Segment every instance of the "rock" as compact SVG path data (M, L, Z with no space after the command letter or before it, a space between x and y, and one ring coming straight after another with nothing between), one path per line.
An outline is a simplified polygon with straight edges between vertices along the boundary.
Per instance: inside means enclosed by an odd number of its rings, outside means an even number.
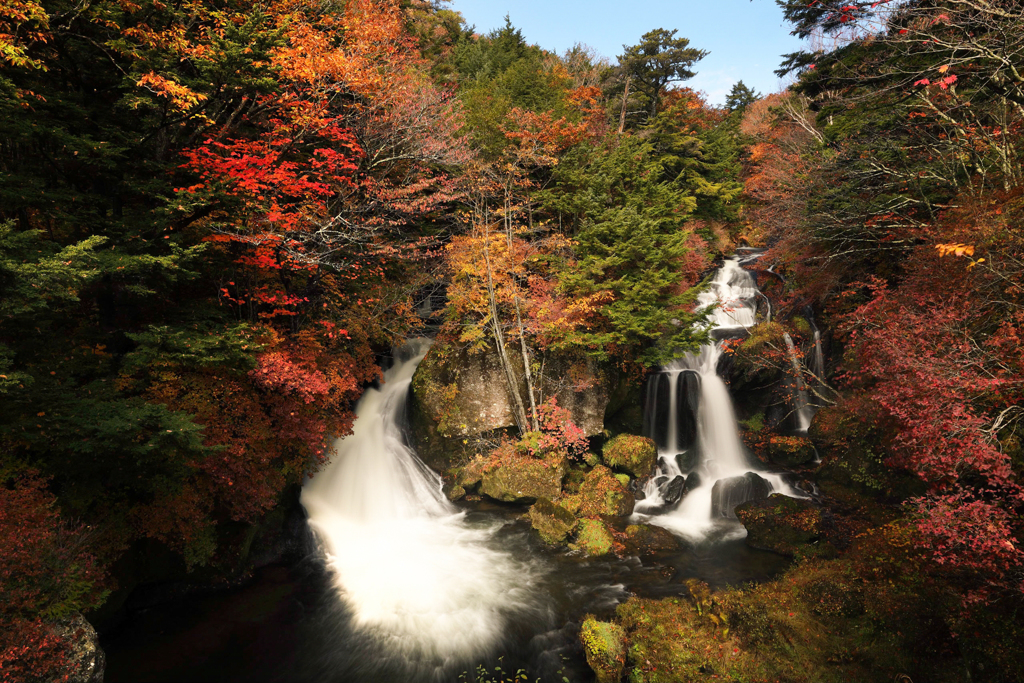
M642 524L627 526L625 531L626 535L626 547L628 552L640 555L666 550L674 550L680 547L679 539L666 529L653 525Z
M715 483L712 489L712 517L737 518L734 511L736 506L749 501L767 499L771 492L771 486L766 480L751 471L743 475L719 480Z
M686 477L681 496L684 497L691 491L697 488L699 488L702 483L702 479L699 473L693 472Z
M484 473L488 466L488 460L481 456L477 456L464 467L457 477L456 482L459 486L463 487L465 491L472 492L476 490L480 484Z
M614 476L617 481L624 486L628 488L631 480L629 475L623 474L615 474Z
M767 456L770 462L782 467L794 467L812 462L817 458L814 446L809 438L800 436L771 436L767 448Z
M105 652L100 648L98 635L94 628L81 614L77 612L54 627L54 635L65 644L68 657L67 677L60 680L70 683L102 683L105 669Z
M587 615L580 629L580 639L583 645L587 662L596 675L596 683L618 683L622 678L626 657L626 640L624 630L617 624L599 621L591 615Z
M461 485L457 483L455 484L450 484L446 483L443 487L443 491L448 499L450 501L454 502L464 497L467 493L465 488Z
M614 539L608 526L599 519L587 518L579 520L576 530L576 540L570 547L590 557L606 555L612 552Z
M529 513L531 524L545 542L555 545L564 543L577 524L577 520L571 512L547 499L542 497L530 508Z
M664 506L669 507L676 505L682 499L686 477L678 475L661 487L662 497L664 501Z
M541 497L556 498L561 492L562 482L568 470L566 459L562 456L542 459L520 456L501 459L493 463L483 472L480 483L480 493L499 501L514 503L532 503Z
M802 547L814 543L821 535L821 525L822 517L820 509L811 501L792 498L778 494L774 494L765 499L746 502L735 507L735 515L744 525L748 532L746 542L752 547L764 550L768 550L792 557Z
M636 478L648 477L653 471L657 458L657 446L653 440L645 437L624 434L615 437L605 444L602 453L602 461L611 468L625 472Z
M677 468L682 472L690 472L697 466L698 460L698 455L696 449L689 449L689 450L679 453L675 456Z
M578 509L581 516L595 516L599 515L626 516L632 514L635 503L634 495L614 477L608 468L601 466L596 466L586 477L580 488Z

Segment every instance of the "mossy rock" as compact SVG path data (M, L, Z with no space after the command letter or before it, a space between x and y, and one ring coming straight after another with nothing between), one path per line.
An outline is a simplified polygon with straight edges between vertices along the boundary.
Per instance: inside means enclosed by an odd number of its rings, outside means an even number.
M766 499L748 502L736 507L735 513L747 530L746 543L752 547L775 552L791 557L803 548L818 541L821 535L821 525L822 517L820 508L810 501L774 494Z
M583 645L587 662L596 675L597 683L617 683L621 680L625 665L626 653L625 633L621 627L614 623L599 621L592 615L587 615L581 627L580 638Z
M626 434L622 434L612 439L605 444L602 453L602 460L608 466L627 473L636 478L641 478L650 475L654 468L657 458L657 447L654 441L650 438Z
M641 524L627 526L625 530L626 538L626 548L628 552L640 555L647 555L660 551L675 550L680 547L680 540L666 529L653 525Z
M580 487L579 494L578 512L582 516L592 516L605 515L623 517L632 514L635 502L634 495L612 473L609 469L603 466L597 466L587 475Z
M578 520L570 511L546 498L541 497L530 508L529 515L533 529L537 530L542 539L546 542L553 545L563 544L575 528Z
M504 458L496 462L489 463L481 476L479 492L497 501L516 503L532 503L543 497L551 499L559 496L563 480L568 470L567 462L564 457L556 457L541 459L520 456L511 458Z
M459 500L465 496L467 492L463 486L457 483L452 483L444 482L443 491L448 500L453 502Z
M591 518L585 518L578 521L575 541L570 547L588 556L593 557L607 555L612 552L614 541L611 531L605 523L599 519Z
M799 436L772 436L768 441L766 454L770 463L783 467L795 467L813 462L816 458L816 450L810 438Z

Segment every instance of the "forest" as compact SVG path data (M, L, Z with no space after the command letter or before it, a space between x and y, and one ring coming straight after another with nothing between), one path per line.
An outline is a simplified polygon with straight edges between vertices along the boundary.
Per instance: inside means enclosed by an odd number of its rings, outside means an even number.
M376 559L322 522L318 485L370 493L341 455L363 397L395 385L406 339L431 338L409 373L406 437L438 498L425 516L496 520L488 571L519 553L582 586L602 566L628 593L551 616L510 588L487 614L516 626L474 651L432 646L428 671L309 668L265 680L408 681L864 681L1008 683L1024 680L1024 34L1021 0L775 0L806 50L786 56L777 73L792 84L778 93L758 93L739 80L721 107L687 86L706 54L699 35L655 27L609 58L582 44L560 55L539 47L511 23L481 34L442 0L5 0L0 5L0 681L94 681L111 680L143 680L123 643L147 609L242 589L274 567L341 578L341 602L358 613L344 567ZM734 494L703 465L725 462L708 432L712 378L721 377L746 489ZM721 518L695 536L674 526L702 490ZM725 546L760 569L712 575L680 568L683 556L726 564ZM562 633L560 670L537 655L537 635ZM386 620L346 648L394 647ZM632 558L665 579L620 580ZM753 316L723 337L722 319ZM184 680L183 668L144 680ZM190 680L246 680L215 675L209 669Z

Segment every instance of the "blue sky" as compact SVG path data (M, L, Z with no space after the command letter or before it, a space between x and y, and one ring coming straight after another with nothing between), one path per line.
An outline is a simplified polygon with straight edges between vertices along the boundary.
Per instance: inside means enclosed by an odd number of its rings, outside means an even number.
M764 94L775 91L782 85L773 72L781 62L780 55L800 49L802 43L792 36L774 0L642 0L630 3L619 0L453 0L450 7L462 13L468 23L484 33L503 25L506 13L530 42L561 53L576 43L585 43L613 61L622 51L622 44L635 44L643 33L655 28L678 29L678 35L689 38L693 47L708 50L712 53L696 65L697 76L685 84L705 92L713 104L721 104L734 83L740 80Z

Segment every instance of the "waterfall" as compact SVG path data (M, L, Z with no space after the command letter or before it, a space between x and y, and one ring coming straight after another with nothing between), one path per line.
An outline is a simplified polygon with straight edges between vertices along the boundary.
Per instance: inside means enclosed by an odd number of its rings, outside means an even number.
M658 474L645 484L643 499L637 503L635 513L650 522L664 527L691 540L704 540L717 529L734 536L746 533L735 522L732 510L737 503L754 495L753 489L799 496L778 474L764 473L751 465L741 438L728 388L716 370L723 351L720 341L701 346L698 352L687 352L651 378L647 392L648 402L645 408L646 434L656 440L659 452ZM742 330L756 324L755 307L759 292L751 274L742 268L740 259L730 257L718 270L709 289L697 297L700 308L719 303L710 317L718 337ZM678 390L681 377L693 377L698 385L694 396ZM687 401L679 401L680 393L687 397ZM667 393L667 411L662 393ZM679 429L680 425L692 425L687 429Z
M811 424L812 414L808 398L808 394L800 362L797 355L794 343L787 331L783 335L794 376L794 410L797 426L799 432L806 433Z
M357 405L353 434L333 441L333 457L326 469L306 481L300 498L344 604L350 614L351 627L372 636L392 661L404 659L413 673L421 674L445 670L481 656L501 643L510 614L542 609L535 590L531 588L545 574L539 560L516 558L499 548L495 534L501 522L473 526L442 494L440 477L424 465L406 442L402 423L413 372L429 348L428 340L414 340L396 352L395 364L385 374L382 388L369 388Z

